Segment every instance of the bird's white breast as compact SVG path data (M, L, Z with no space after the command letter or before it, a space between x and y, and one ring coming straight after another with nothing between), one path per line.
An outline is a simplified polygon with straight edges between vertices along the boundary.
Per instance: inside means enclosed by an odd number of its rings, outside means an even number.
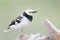
M21 28L22 29L28 27L31 22L25 17L24 16L20 23L16 23L16 25L12 25L11 28L17 29L16 30Z

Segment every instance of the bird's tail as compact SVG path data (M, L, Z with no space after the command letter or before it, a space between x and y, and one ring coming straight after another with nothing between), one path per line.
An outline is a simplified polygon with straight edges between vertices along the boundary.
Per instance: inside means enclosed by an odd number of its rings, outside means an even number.
M9 32L10 31L10 27L6 28L8 29L3 30L3 32Z

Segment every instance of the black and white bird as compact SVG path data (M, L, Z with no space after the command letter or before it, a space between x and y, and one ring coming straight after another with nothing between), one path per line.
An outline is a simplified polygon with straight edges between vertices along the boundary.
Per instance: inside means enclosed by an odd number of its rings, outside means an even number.
M24 12L11 22L11 24L9 24L9 26L6 31L5 29L4 32L8 32L10 29L14 29L18 30L19 29L23 30L24 28L28 27L31 22L32 22L33 18L33 14L38 12L36 10L28 9L29 10L25 10Z

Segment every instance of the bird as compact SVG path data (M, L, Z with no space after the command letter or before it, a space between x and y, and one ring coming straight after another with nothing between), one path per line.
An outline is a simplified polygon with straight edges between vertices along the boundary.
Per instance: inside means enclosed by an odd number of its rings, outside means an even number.
M7 29L2 31L5 32L9 32L11 28L12 29L19 30L20 29L23 33L24 28L28 27L31 23L33 19L33 14L37 13L39 11L31 9L26 9L28 10L22 11L24 12L13 20L12 21L9 25Z

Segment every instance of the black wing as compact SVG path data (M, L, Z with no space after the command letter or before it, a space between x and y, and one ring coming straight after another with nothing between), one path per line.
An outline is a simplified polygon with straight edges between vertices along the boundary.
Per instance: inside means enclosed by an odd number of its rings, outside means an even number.
M9 26L14 25L15 25L15 20L13 20Z
M9 26L15 25L17 21L18 24L19 23L22 21L20 20L24 17L19 16L14 20L13 20Z
M23 17L21 16L19 16L15 19L17 23L20 23Z

